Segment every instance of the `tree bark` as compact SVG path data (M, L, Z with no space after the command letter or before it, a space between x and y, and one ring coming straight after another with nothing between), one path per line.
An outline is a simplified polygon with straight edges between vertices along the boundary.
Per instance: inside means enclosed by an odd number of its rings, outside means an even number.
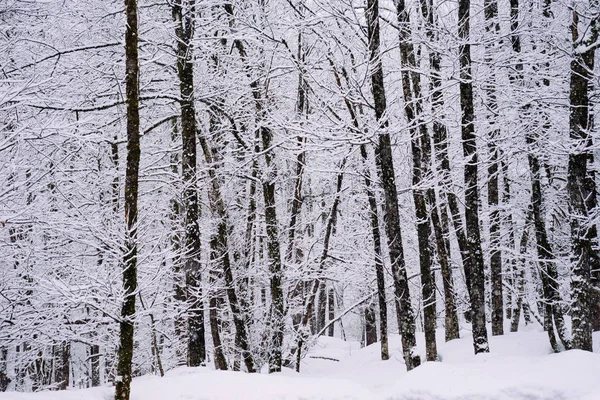
M126 29L125 38L126 72L127 146L126 176L125 183L125 215L126 227L125 252L123 262L123 279L124 297L121 311L120 330L120 345L119 343L115 400L129 400L132 375L132 361L134 346L134 319L136 307L137 273L137 251L138 191L140 152L139 109L139 77L137 0L126 0Z
M525 284L525 272L526 260L525 255L526 255L529 238L529 224L532 217L532 212L530 211L527 216L526 222L521 236L519 248L520 256L521 256L519 261L520 267L518 279L517 299L515 307L513 311L511 323L511 332L517 332L520 320L520 313L524 305L523 298L525 294L524 292Z
M465 233L456 195L451 191L451 172L448 154L448 136L447 129L442 121L444 109L441 74L441 55L433 47L429 52L429 64L431 72L430 83L433 122L432 126L434 147L440 176L439 193L439 206L434 198L432 202L436 208L431 210L432 218L437 219L438 209L440 215L439 222L432 221L434 229L438 257L442 271L444 285L445 305L445 322L446 326L445 335L446 341L459 338L459 328L454 287L450 265L451 255L450 251L448 207L450 208L453 225L465 271L470 270ZM437 41L437 24L432 0L420 0L421 6L421 12L424 18L427 38L432 42ZM469 291L470 274L466 274L467 290Z
M64 340L60 345L58 356L58 364L55 368L55 381L57 385L57 390L66 390L70 385L70 370L71 348L70 342Z
M100 386L101 382L100 381L100 356L99 351L100 349L98 345L92 345L90 348L91 374L90 372L91 380L91 386L94 387Z
M377 337L376 314L374 308L370 305L365 307L364 311L365 325L365 342L366 346L370 345L377 342Z
M211 335L213 343L213 359L216 370L227 370L228 368L226 359L223 350L220 332L220 319L218 314L219 306L218 296L221 294L215 293L214 285L215 287L217 279L216 277L217 271L209 271L209 282L212 288L209 299L209 319ZM211 251L211 262L219 258L215 251ZM213 249L219 248L216 244L210 247ZM215 241L218 239L214 235L211 241Z
M211 211L217 221L217 231L211 240L211 251L214 255L214 261L220 263L223 272L223 276L226 287L226 292L232 314L236 337L236 343L240 349L247 371L251 373L255 372L255 368L253 358L249 348L247 328L238 297L232 270L229 244L228 221L228 214L222 197L221 188L216 164L220 159L220 154L209 145L205 137L200 134L199 139L205 158L206 163L209 165L209 175L211 184L209 198L209 203Z
M334 290L332 286L328 291L328 321L330 324L328 328L328 336L333 338L334 334L334 327L335 325L330 323L335 319L335 315Z
M176 0L173 5L173 17L176 23L175 31L177 39L177 67L180 86L180 92L182 151L182 175L184 187L183 202L183 207L185 211L184 268L186 280L187 297L189 301L190 313L188 320L188 366L199 366L205 363L206 355L204 317L204 308L202 298L200 255L201 248L199 222L199 210L196 173L197 167L197 153L196 136L197 126L194 99L193 54L191 41L194 33L195 1L191 0L185 3L185 11L183 0Z
M485 86L485 90L487 98L489 136L488 141L489 158L488 163L488 198L490 225L489 229L490 239L491 304L492 335L500 335L504 333L503 324L504 320L503 297L503 287L502 256L500 248L500 211L498 207L499 199L498 177L499 173L499 152L496 141L500 134L497 118L498 114L498 106L496 94L496 75L493 69L493 57L494 45L486 45L486 52L485 61L492 67ZM486 22L486 34L497 37L500 27L498 21L498 5L496 0L484 0L484 14Z
M465 274L470 276L470 288L473 340L474 349L475 353L489 352L485 310L485 285L483 256L481 247L480 228L478 209L479 198L478 183L478 162L476 138L474 127L473 89L471 69L470 34L470 0L459 0L458 17L459 22L458 31L461 42L459 50L460 64L460 102L462 114L461 121L461 130L465 163L464 171L465 191L465 210L467 245L468 254L472 263L470 268L465 268Z
M366 13L370 56L372 90L374 101L376 118L379 126L378 141L376 148L376 157L378 161L380 178L385 195L384 208L385 224L396 298L398 302L399 328L402 337L403 355L407 370L411 370L420 365L420 357L416 351L415 322L414 313L412 307L404 259L402 240L399 217L397 188L395 182L395 176L390 135L387 131L389 123L385 115L387 106L383 77L383 70L380 58L379 0L368 0Z
M594 253L593 245L597 238L596 226L588 220L597 206L594 175L587 166L593 161L593 144L590 132L589 97L589 83L593 76L595 51L594 47L598 38L598 25L596 17L591 21L589 29L591 33L587 36L579 31L580 16L578 10L573 8L571 29L574 53L571 63L570 90L570 140L572 145L569 157L567 190L568 188L572 247L573 278L571 285L573 295L572 318L573 348L592 351L592 289L591 285L592 267L597 267L597 257ZM590 2L597 7L597 1Z
M430 216L429 211L432 207L431 201L435 201L435 195L432 188L423 188L426 181L430 179L431 147L427 127L422 117L422 98L419 74L414 71L418 68L415 58L414 47L411 41L409 13L406 9L404 0L396 0L397 17L399 25L399 34L402 72L401 71L405 113L409 124L409 131L411 135L411 145L413 161L413 194L417 223L417 231L421 279L424 325L427 361L434 361L437 357L437 350L435 330L436 326L436 316L435 285L431 270L432 261L430 244L431 234Z

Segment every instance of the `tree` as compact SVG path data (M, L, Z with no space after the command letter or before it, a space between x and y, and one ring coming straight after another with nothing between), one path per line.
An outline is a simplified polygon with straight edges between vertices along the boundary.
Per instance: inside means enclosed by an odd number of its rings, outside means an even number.
M592 17L588 26L580 31L580 23L581 11L573 9L571 30L573 45L573 56L570 67L569 125L570 139L572 143L568 166L568 185L572 242L572 250L573 276L572 285L574 302L573 307L573 348L592 351L592 289L590 283L593 266L596 271L599 267L598 258L593 248L598 236L596 226L588 221L590 214L597 206L597 195L594 174L588 166L593 160L590 111L589 86L593 75L595 51L598 39L598 24L597 17ZM594 0L590 5L593 12L598 12L598 4Z
M187 357L189 366L198 366L204 364L206 357L204 323L204 312L202 294L200 256L201 246L200 239L198 195L196 182L197 178L197 152L196 137L197 127L194 95L193 52L191 42L194 30L195 6L195 0L187 2L184 14L182 0L173 3L173 15L176 24L175 31L177 39L177 69L180 83L181 107L182 167L182 175L184 187L183 202L183 207L185 211L185 232L184 269L187 297L190 303L190 315L188 319L188 353Z
M403 354L407 370L410 370L420 365L420 358L416 353L415 325L404 259L402 239L398 211L398 200L390 136L387 130L389 124L386 114L386 98L383 77L383 69L380 57L380 50L379 5L377 0L368 0L366 12L371 69L371 83L378 129L378 142L376 148L376 157L378 161L378 173L385 194L384 209L384 219L396 296L399 321L399 329L402 336Z
M138 27L137 0L126 0L126 27L125 42L126 64L126 93L127 115L127 161L125 183L125 209L126 231L125 252L123 262L123 284L125 295L121 311L119 353L117 371L118 377L116 383L115 400L129 400L132 375L132 360L134 348L134 320L136 307L137 271L137 257L138 201L140 153L139 110L139 72L138 49Z
M485 312L485 289L483 256L481 246L478 204L479 203L478 178L478 160L476 138L474 127L473 89L471 65L470 39L470 0L460 0L458 11L458 33L461 40L459 52L460 64L460 78L461 132L465 164L464 169L465 191L465 210L467 246L471 266L465 269L465 274L469 276L473 334L474 353L489 352Z

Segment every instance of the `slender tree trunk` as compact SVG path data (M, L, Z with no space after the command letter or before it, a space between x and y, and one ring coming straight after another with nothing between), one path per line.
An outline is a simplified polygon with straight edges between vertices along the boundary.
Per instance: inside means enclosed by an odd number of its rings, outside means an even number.
M426 346L426 361L434 361L437 357L436 334L435 336L436 320L435 286L431 268L432 259L430 246L431 234L431 227L429 209L433 206L428 201L435 201L433 188L426 189L422 187L430 176L431 150L430 140L427 127L422 117L422 101L420 77L415 71L418 67L416 61L410 31L410 19L403 0L396 0L397 16L398 20L402 71L402 84L405 104L404 108L410 127L413 162L413 196L416 212L419 255L423 304L424 326Z
M480 228L478 210L479 196L477 179L478 175L478 161L476 139L474 128L473 88L471 69L470 34L470 0L459 0L458 18L459 22L458 32L461 42L459 51L460 63L460 101L462 114L461 123L461 129L465 162L464 172L465 188L465 210L467 245L469 257L472 262L470 268L465 268L465 274L470 276L470 287L473 339L475 353L489 352L485 311L485 285L483 256L481 247Z
M531 191L533 218L536 236L537 250L537 254L541 271L541 277L545 307L545 315L544 326L549 336L549 340L555 352L559 350L554 333L553 320L557 328L557 332L563 344L567 349L571 347L570 339L567 336L566 328L560 305L560 296L558 286L558 274L556 267L553 253L548 238L543 210L543 195L540 178L541 168L539 160L531 149L528 154L528 160L531 173L532 187ZM532 146L536 143L537 139L532 133L527 133L526 138L528 145Z
M324 328L326 322L327 300L327 295L328 297L326 282L322 279L319 284L319 290L317 306L317 325L316 330L319 331Z
M8 371L7 365L8 363L8 349L5 347L0 347L0 392L5 392L9 385L12 380L9 378L7 373Z
M337 176L336 190L336 194L332 204L331 211L327 219L323 243L323 250L320 259L318 270L319 275L324 271L326 261L328 258L330 242L332 236L334 223L338 212L338 208L340 200L343 182L344 171L347 159L345 156L340 165L340 171ZM306 339L306 335L305 331L310 322L314 317L315 309L318 305L318 297L322 287L325 287L321 279L317 277L309 287L308 296L305 302L303 315L300 328L300 333L297 345L299 355ZM300 358L297 358L296 370L299 372L299 362ZM317 326L313 331L316 333L322 328Z
M127 119L127 154L125 188L125 209L126 231L125 250L123 262L123 279L124 297L121 311L120 330L120 341L118 355L117 375L115 395L115 400L129 400L132 375L132 361L134 346L134 323L137 283L137 251L138 191L140 152L139 109L139 83L137 0L126 0L126 27L125 42L126 64L126 97Z
M523 299L525 294L524 292L525 284L525 272L526 260L525 255L526 255L529 238L529 222L532 218L531 212L529 211L520 241L519 248L520 258L519 262L520 266L518 281L517 298L516 305L513 311L511 325L511 332L517 332L520 320L521 309L524 305Z
M368 305L370 306L365 307L364 311L365 325L365 342L366 346L370 345L377 342L377 333L376 318L376 314L374 309L372 305Z
M500 248L500 211L498 207L499 199L498 177L499 173L499 152L496 141L501 133L498 124L498 107L496 93L496 76L493 65L493 58L494 44L486 45L486 53L485 60L491 68L491 73L485 86L485 90L487 97L487 107L489 111L488 120L489 129L488 146L489 153L488 176L488 203L490 211L490 225L489 229L490 235L490 260L491 282L491 305L492 335L502 335L504 331L503 289L502 256ZM498 21L498 5L496 0L484 0L486 27L486 33L494 38L498 35L500 27Z
M589 83L593 76L595 51L594 47L597 43L599 26L596 17L591 21L590 34L579 33L579 23L580 15L577 9L573 9L571 30L574 50L574 54L571 64L570 89L570 137L572 149L569 155L567 188L569 196L569 203L572 245L573 281L571 285L573 296L572 318L573 348L592 351L592 289L591 284L592 266L598 267L593 247L597 237L596 227L589 219L597 204L594 176L590 172L588 165L593 161L593 144L590 132L589 99ZM596 0L591 0L591 4L597 13L598 4Z
M91 386L94 387L100 386L101 382L100 381L100 349L98 345L91 345L90 350L91 374L90 372L91 380Z
M376 116L379 125L378 142L376 149L376 157L378 161L380 177L385 195L384 208L385 224L396 298L398 302L399 328L402 338L403 354L407 370L410 370L420 365L420 358L416 351L415 320L410 297L410 293L404 259L402 240L399 217L398 200L390 136L387 130L389 123L385 115L387 106L383 77L383 70L380 55L379 0L368 0L366 13L370 54L371 80Z
M197 126L194 99L193 52L191 41L194 33L195 4L194 0L186 1L184 10L183 0L177 0L173 5L173 14L176 24L175 31L177 39L177 64L180 87L181 124L182 148L182 176L184 185L183 204L185 212L185 235L184 268L186 277L187 297L190 302L190 314L188 322L188 366L195 366L204 365L206 357L204 318L204 310L202 298L200 255L201 248L200 239L200 231L198 223L199 211L196 170L197 166L197 153L196 136Z
M58 390L66 390L70 385L70 370L71 348L70 342L65 341L60 344L58 355L58 364L55 368L55 381L57 385Z
M381 360L389 360L388 323L388 318L386 292L385 278L383 260L383 254L381 246L381 232L380 234L378 211L376 198L372 188L372 183L368 167L368 155L364 143L360 150L365 166L365 185L369 204L371 228L373 239L375 260L374 260L377 284L379 312L381 351Z
M213 344L213 356L215 368L217 370L228 370L227 363L223 350L220 332L220 322L218 313L219 309L218 297L219 293L214 293L214 289L212 288L209 299L209 318L210 328ZM216 278L217 272L215 271L209 271L209 284L214 288L217 280ZM211 251L211 262L218 258L218 256L215 251ZM216 235L210 241L217 241ZM219 246L215 245L210 248L216 248Z
M186 350L187 346L187 321L181 308L187 303L187 295L185 285L185 273L182 269L181 250L182 240L178 225L180 222L182 212L180 203L176 195L171 198L171 221L173 228L173 232L171 236L171 243L174 255L172 259L174 275L174 299L177 303L178 311L175 317L174 325L175 335L177 338L177 342L175 351L177 359L177 365L185 365L187 358ZM175 176L179 176L179 157L176 151L171 154L171 168L172 172ZM173 119L172 134L172 144L178 140L177 119Z
M334 320L335 318L334 290L332 286L328 291L328 321L330 322ZM328 336L333 337L334 335L334 324L330 324L328 328Z
M275 196L275 166L273 160L273 154L271 150L272 138L272 131L263 125L260 129L263 147L265 154L266 168L270 170L267 176L263 176L262 182L265 207L265 218L267 229L270 281L271 303L271 321L272 335L271 354L269 358L269 372L280 372L282 365L282 353L284 322L284 311L282 281L283 274L280 251L279 234Z
M456 196L451 190L451 172L448 153L448 135L446 126L442 122L444 107L441 74L441 54L432 48L429 52L429 64L431 72L430 83L433 122L432 126L434 147L440 175L439 196L440 200L439 204L440 222L432 221L436 238L438 256L444 281L444 287L446 311L446 341L459 338L459 329L455 295L453 288L452 272L450 266L451 256L450 252L448 207L449 206L462 260L466 271L470 270L470 260L468 255L466 238ZM421 12L426 22L426 35L431 42L438 41L437 34L437 25L432 0L420 0L421 6ZM466 273L467 290L470 290L470 274ZM445 250L441 247L441 240L444 244ZM435 219L436 210L432 210Z
M217 231L211 241L211 251L214 255L214 259L221 264L224 279L226 287L226 292L232 314L236 336L236 343L240 348L247 371L251 373L255 371L254 362L249 347L246 323L242 312L238 298L231 264L229 243L228 222L228 214L221 193L221 186L217 170L216 162L220 160L220 155L210 147L206 139L201 134L199 139L205 158L206 162L209 166L209 175L211 183L209 201L211 211L217 221Z
M511 204L511 192L508 171L508 166L506 162L501 161L501 167L503 174L503 195L502 200L505 210L505 217L508 233L507 248L516 251L515 236L515 230ZM509 258L509 262L505 263L506 282L509 288L506 294L506 311L505 318L511 321L512 317L513 309L515 306L514 292L517 276L517 258L508 251L507 258Z
M270 325L272 334L269 361L269 372L280 372L282 365L282 351L284 324L284 303L282 283L283 273L279 237L279 233L275 195L276 166L274 164L274 156L271 148L273 137L271 129L265 125L266 111L264 107L264 100L257 80L252 80L250 86L255 104L257 130L262 143L262 149L264 153L266 172L261 177L265 210L265 217L267 236L267 244L269 261L270 287L271 296ZM238 51L246 69L249 68L245 44L242 40L234 39L234 45ZM233 5L225 2L224 9L230 19L230 23L233 23L234 13ZM249 70L246 74L250 77Z

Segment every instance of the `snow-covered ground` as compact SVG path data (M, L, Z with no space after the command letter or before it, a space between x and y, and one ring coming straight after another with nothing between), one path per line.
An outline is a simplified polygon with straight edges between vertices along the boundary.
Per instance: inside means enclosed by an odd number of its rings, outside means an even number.
M461 332L461 339L444 344L443 333L439 331L438 344L441 362L429 362L406 374L401 355L399 335L392 335L390 339L391 358L387 362L379 359L379 344L360 349L358 343L323 337L304 360L300 374L287 370L279 374L247 374L235 372L220 372L205 368L181 368L168 372L164 378L148 376L135 379L132 386L132 400L384 400L600 400L600 354L597 347L594 354L575 350L552 355L544 332L531 328L523 332L490 338L491 354L473 356L470 334L466 331ZM0 400L110 400L113 395L113 388L102 387L90 389L30 394L20 393L0 393ZM600 341L599 335L594 337L596 346ZM418 343L423 349L423 339Z

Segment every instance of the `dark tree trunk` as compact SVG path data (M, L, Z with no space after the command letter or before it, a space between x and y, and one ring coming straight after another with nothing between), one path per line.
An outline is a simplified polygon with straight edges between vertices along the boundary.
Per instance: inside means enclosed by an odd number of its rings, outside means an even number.
M361 153L365 166L365 183L369 205L371 220L371 230L373 238L375 259L374 260L377 284L379 312L381 351L381 360L389 360L388 324L387 321L388 316L387 309L385 278L383 260L383 255L381 245L381 235L379 227L379 221L376 197L372 187L372 183L368 167L368 157L365 145L361 145Z
M365 342L366 346L370 345L377 342L377 335L376 314L374 308L371 306L369 306L364 309L365 327Z
M226 359L224 355L220 332L220 324L221 326L218 310L219 312L219 303L218 298L219 294L213 289L210 293L209 302L209 320L213 345L213 354L215 369L218 370L227 370L228 368ZM215 271L209 271L209 282L213 288L217 280L216 278L217 272ZM215 261L218 257L217 251L211 251L211 261ZM217 239L214 235L211 241L216 241ZM216 244L210 248L217 248Z
M470 276L471 313L474 349L475 353L489 352L485 311L485 287L483 253L481 248L480 227L478 209L479 198L478 185L478 161L476 139L474 127L473 88L471 70L470 31L470 0L459 0L458 16L459 24L458 31L461 44L459 49L460 65L460 102L462 114L461 123L461 129L465 162L464 172L465 190L465 210L467 245L468 254L471 261L470 268L465 268L465 274Z
M12 380L7 376L8 368L8 351L6 347L0 347L0 392L5 392L9 385Z
M262 182L265 207L265 220L267 228L270 281L271 303L271 320L272 336L271 353L269 359L269 372L280 372L282 365L282 353L284 322L284 305L282 285L282 274L283 276L280 250L278 225L275 196L275 166L273 160L273 154L271 150L272 137L272 133L270 129L264 126L260 128L263 147L265 154L266 167L269 171L267 176L263 176ZM257 105L261 104L257 100ZM261 111L260 107L257 111Z
M592 267L598 268L597 259L593 245L597 238L596 226L589 221L589 217L595 210L597 204L594 176L587 165L593 163L593 144L590 132L589 97L589 84L593 76L595 51L594 47L598 38L598 23L596 18L591 23L589 38L579 31L579 13L575 9L571 11L573 18L571 28L574 52L571 64L570 89L570 139L572 143L568 166L568 188L572 246L573 279L571 284L573 297L572 318L573 348L592 351L592 289L591 285Z
M59 348L58 357L55 367L55 380L58 390L65 390L69 387L70 381L70 369L71 347L69 342L65 341L66 342L61 343Z
M330 322L334 320L335 318L334 290L333 288L329 288L328 293L328 321ZM328 328L328 336L333 337L334 335L334 328L335 324L331 323Z
M504 333L503 324L504 320L503 299L503 289L502 256L500 248L500 211L498 207L499 199L498 179L499 171L499 152L496 141L500 134L497 118L498 114L498 107L496 95L496 75L494 69L492 55L494 44L486 45L486 62L492 68L485 87L487 98L487 107L489 111L488 120L489 131L488 142L489 157L488 164L488 198L490 225L489 229L490 237L490 261L491 283L491 305L492 335L500 335ZM497 37L500 27L498 21L498 6L496 0L484 0L486 27L486 34Z
M125 182L125 211L126 229L125 250L123 262L123 281L124 297L121 311L120 330L120 340L118 356L117 374L119 378L116 383L115 400L129 400L132 375L132 361L134 346L134 319L136 306L137 274L137 234L138 212L138 190L140 155L139 108L139 77L137 0L126 0L126 30L125 37L126 71L127 145L126 177Z
M420 365L420 357L416 352L415 319L410 298L410 293L404 259L402 240L399 217L398 200L390 136L386 129L389 124L385 115L387 105L384 85L382 64L380 58L379 5L377 0L368 0L366 13L370 54L371 80L376 116L380 130L378 134L378 144L376 148L376 156L379 166L380 180L382 184L385 196L384 207L384 217L396 298L398 302L399 329L402 336L403 356L408 371Z
M323 279L319 284L318 304L317 309L317 332L322 330L325 326L326 322L327 300L327 296L328 296L326 283Z
M304 199L303 192L303 177L306 160L306 153L304 146L306 138L300 134L297 139L299 151L296 160L294 182L294 193L291 207L288 240L288 248L286 252L286 258L287 262L296 264L300 263L303 257L302 250L297 244L298 221L300 216ZM304 300L302 293L303 282L301 280L294 283L289 295L288 306L293 309L292 322L294 331L297 332L301 323L302 318L301 305ZM298 85L297 92L296 113L300 124L303 126L308 110L307 87L304 76L304 70L300 67L298 73ZM297 59L301 64L305 59L303 45L303 33L301 28L298 35ZM300 13L300 17L304 19L304 3L302 0L298 5L298 9ZM292 351L292 357L296 350L295 347Z
M429 210L433 205L428 202L435 201L435 195L432 188L423 188L424 182L430 178L431 150L430 140L426 124L422 118L422 100L420 77L415 71L418 67L416 61L410 31L410 19L403 0L396 0L400 44L402 85L404 97L404 108L410 128L413 163L413 193L416 215L423 307L425 339L426 343L426 361L434 361L437 357L436 334L435 336L436 320L435 285L431 270L432 261L430 244L431 236L431 228Z
M100 362L99 345L92 345L90 348L91 373L91 386L94 387L100 386L101 382L100 381Z
M197 126L194 99L193 51L191 42L194 32L195 4L194 0L185 3L185 8L182 0L177 0L173 5L173 14L176 24L175 31L177 39L177 64L180 87L181 124L182 148L182 175L184 187L183 202L183 207L185 211L185 234L184 267L186 278L187 295L190 305L190 314L188 322L188 366L195 366L204 365L206 357L204 317L204 308L202 300L202 294L200 256L201 247L200 240L200 231L198 223L199 211L196 170L197 166L197 155L196 136Z

